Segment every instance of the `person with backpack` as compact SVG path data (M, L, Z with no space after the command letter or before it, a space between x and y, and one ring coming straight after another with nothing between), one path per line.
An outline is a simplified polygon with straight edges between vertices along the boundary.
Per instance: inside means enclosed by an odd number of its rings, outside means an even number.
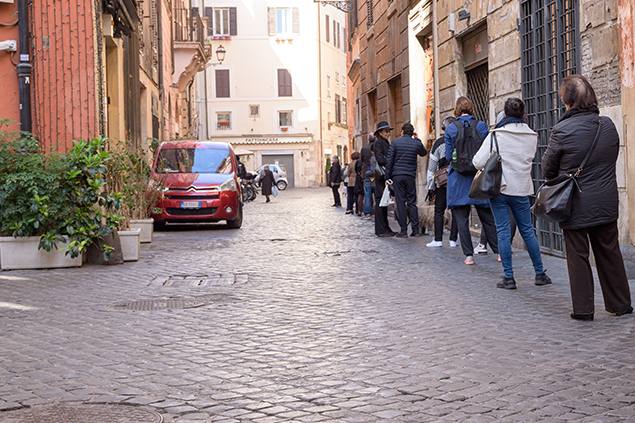
M425 247L442 247L442 243L445 215L445 211L447 207L447 181L439 184L434 176L437 171L449 165L448 161L445 157L445 138L442 136L435 141L430 152L427 173L427 178L428 190L433 191L435 196L434 223L434 239ZM456 247L458 238L458 230L456 218L452 217L449 241L450 247ZM456 119L452 116L447 116L442 123L442 130L445 131Z
M445 133L445 157L450 164L447 186L447 207L452 210L457 222L462 250L466 257L465 265L474 265L474 250L469 225L471 206L474 206L485 231L491 247L495 254L498 254L498 243L494 218L488 201L477 201L469 198L469 192L476 170L472 163L473 157L480 148L489 131L487 124L474 118L474 106L471 100L465 97L458 97L454 112L455 122L447 127Z

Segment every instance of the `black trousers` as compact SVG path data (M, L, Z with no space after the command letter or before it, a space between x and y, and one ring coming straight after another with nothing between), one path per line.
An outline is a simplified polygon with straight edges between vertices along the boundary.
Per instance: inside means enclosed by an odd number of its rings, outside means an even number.
M593 275L589 259L589 240L595 258L599 280L604 300L606 311L612 313L620 313L628 310L631 305L631 296L622 255L619 247L617 222L576 230L563 230L567 255L567 262L573 305L573 313L578 314L590 314L594 312L594 296Z
M460 206L453 209L453 215L456 219L463 252L466 256L474 254L469 224L470 211L472 206L467 205L465 206ZM479 206L474 206L485 231L489 243L495 254L498 254L498 241L494 218L490 208Z
M393 188L395 192L395 202L398 220L400 227L401 233L407 233L408 221L408 211L409 213L412 233L420 233L418 214L416 188L416 180L414 177L403 175L397 175L392 177L393 183Z
M385 187L385 179L382 177L376 177L375 180L375 235L394 233L393 232L389 225L388 220L388 207L378 207Z
M349 185L347 188L347 211L353 211L353 209L357 195L354 186Z
M341 201L339 192L339 188L340 184L333 184L332 187L334 201L334 205L339 206L341 206Z
M445 215L445 211L447 207L447 187L436 187L435 200L434 219L435 241L442 241L444 228ZM455 241L458 239L458 226L455 218L451 218L450 240Z

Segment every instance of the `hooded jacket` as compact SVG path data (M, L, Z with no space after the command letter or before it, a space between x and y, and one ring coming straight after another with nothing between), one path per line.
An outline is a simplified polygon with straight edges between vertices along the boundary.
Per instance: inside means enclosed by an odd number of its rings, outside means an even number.
M502 167L501 193L510 196L527 196L535 194L531 173L532 163L536 153L537 135L526 123L509 123L503 127L493 130L485 139L481 147L474 157L472 162L477 169L483 169L490 155L490 147L496 152L496 144L492 142L492 134L496 133L496 140L498 144Z
M596 147L577 179L581 190L573 189L572 213L569 219L560 223L561 229L576 230L615 222L618 218L619 202L616 175L616 163L619 151L619 136L613 122L608 117L602 117L603 123ZM542 170L545 179L552 179L563 173L575 173L589 150L597 132L600 118L597 107L587 110L568 110L553 128L548 147L542 158Z

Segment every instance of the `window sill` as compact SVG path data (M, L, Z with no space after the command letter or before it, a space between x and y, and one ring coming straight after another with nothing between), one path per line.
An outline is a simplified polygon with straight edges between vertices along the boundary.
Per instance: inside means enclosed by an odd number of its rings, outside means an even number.
M212 40L230 40L231 38L231 36L229 35L214 35L214 36L207 37Z

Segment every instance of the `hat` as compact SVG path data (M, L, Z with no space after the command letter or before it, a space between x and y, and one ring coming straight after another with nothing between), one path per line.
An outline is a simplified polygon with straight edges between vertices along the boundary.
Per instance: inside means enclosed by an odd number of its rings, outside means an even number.
M387 121L380 121L377 126L377 128L374 133L376 136L378 132L384 129L388 129L391 130L395 128L391 127L390 126Z

